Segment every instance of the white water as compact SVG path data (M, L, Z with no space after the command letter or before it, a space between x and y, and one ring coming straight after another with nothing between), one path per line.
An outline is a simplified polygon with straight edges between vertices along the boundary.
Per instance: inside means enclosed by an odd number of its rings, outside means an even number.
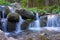
M40 18L37 12L36 14L36 20L35 20L31 23L29 25L29 30L37 30L35 31L40 30L41 30L40 23Z
M11 13L15 13L15 8L13 7L8 6L10 10Z
M22 32L21 27L21 26L24 21L20 15L19 20L19 21L20 22L16 23L16 29L15 33L17 33Z
M44 27L44 29L46 29L50 31L55 31L60 32L60 27Z
M55 15L48 15L47 18L47 27L57 27L57 16Z
M46 29L50 31L60 31L60 28L59 25L58 25L59 23L58 23L59 21L58 22L59 18L57 17L57 15L49 15L47 16L47 27L44 27ZM58 20L57 20L58 19Z
M2 25L2 29L5 33L7 30L6 30L7 18L4 18L4 9L2 12L2 17L1 21Z
M7 19L6 18L2 18L1 20L2 24L2 29L5 33L7 31L6 28L7 23Z

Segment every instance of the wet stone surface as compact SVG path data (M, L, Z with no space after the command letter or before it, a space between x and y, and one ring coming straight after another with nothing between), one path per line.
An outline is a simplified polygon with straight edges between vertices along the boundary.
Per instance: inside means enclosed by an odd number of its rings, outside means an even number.
M33 31L24 31L19 33L19 34L16 35L17 34L13 35L14 33L12 33L10 34L10 37L9 37L10 39L13 38L14 40L60 40L60 32L56 32L56 31L43 30L43 31L34 31L34 32ZM11 38L10 37L11 37Z

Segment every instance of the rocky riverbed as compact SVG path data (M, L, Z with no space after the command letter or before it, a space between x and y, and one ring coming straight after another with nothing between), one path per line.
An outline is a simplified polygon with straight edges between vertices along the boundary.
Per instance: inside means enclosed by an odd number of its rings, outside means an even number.
M25 31L20 33L16 35L15 33L15 35L11 34L7 36L4 34L4 32L0 30L0 40L60 40L60 32L53 31L45 30L47 29L40 31Z

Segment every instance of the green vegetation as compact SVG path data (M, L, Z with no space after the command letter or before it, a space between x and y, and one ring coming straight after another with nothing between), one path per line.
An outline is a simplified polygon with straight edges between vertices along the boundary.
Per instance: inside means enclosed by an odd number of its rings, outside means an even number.
M11 4L9 2L4 0L0 0L0 5L6 5L6 6Z
M49 0L43 0L41 1L41 0L0 0L0 5L10 5L10 3L17 2L20 3L20 4L22 8L24 8L33 12L46 13L46 12L50 12L51 13L51 12L58 13L60 12L60 0L54 0L53 2L52 0L49 1ZM56 2L55 2L56 1ZM52 3L51 3L52 2Z

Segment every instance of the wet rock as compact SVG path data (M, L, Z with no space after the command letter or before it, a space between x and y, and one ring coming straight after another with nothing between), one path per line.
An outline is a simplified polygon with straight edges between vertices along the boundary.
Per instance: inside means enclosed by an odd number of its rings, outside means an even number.
M6 40L18 40L12 37L10 37Z
M0 20L2 17L2 11L0 11Z
M21 29L24 30L26 30L27 29L29 24L30 24L31 21L27 20L24 21L26 22L22 22L24 23L21 25Z
M34 14L27 10L23 9L19 10L16 10L17 13L22 16L23 19L34 19Z
M5 19L10 12L9 7L7 6L5 6Z
M41 27L45 27L47 23L47 16L42 16L41 20L40 21L41 25L40 23Z
M46 36L42 35L39 35L38 38L40 40L49 40Z
M34 40L32 38L28 38L27 40Z
M8 32L12 32L15 31L16 27L16 23L7 22L7 30Z
M7 17L9 18L7 18L9 22L19 22L19 15L15 13L10 13L10 15L9 13Z
M56 34L55 36L54 34L53 40L60 40L60 34Z
M7 38L4 33L4 32L0 30L0 40L7 40Z
M18 40L12 37L7 37L4 33L4 32L0 30L0 40Z

